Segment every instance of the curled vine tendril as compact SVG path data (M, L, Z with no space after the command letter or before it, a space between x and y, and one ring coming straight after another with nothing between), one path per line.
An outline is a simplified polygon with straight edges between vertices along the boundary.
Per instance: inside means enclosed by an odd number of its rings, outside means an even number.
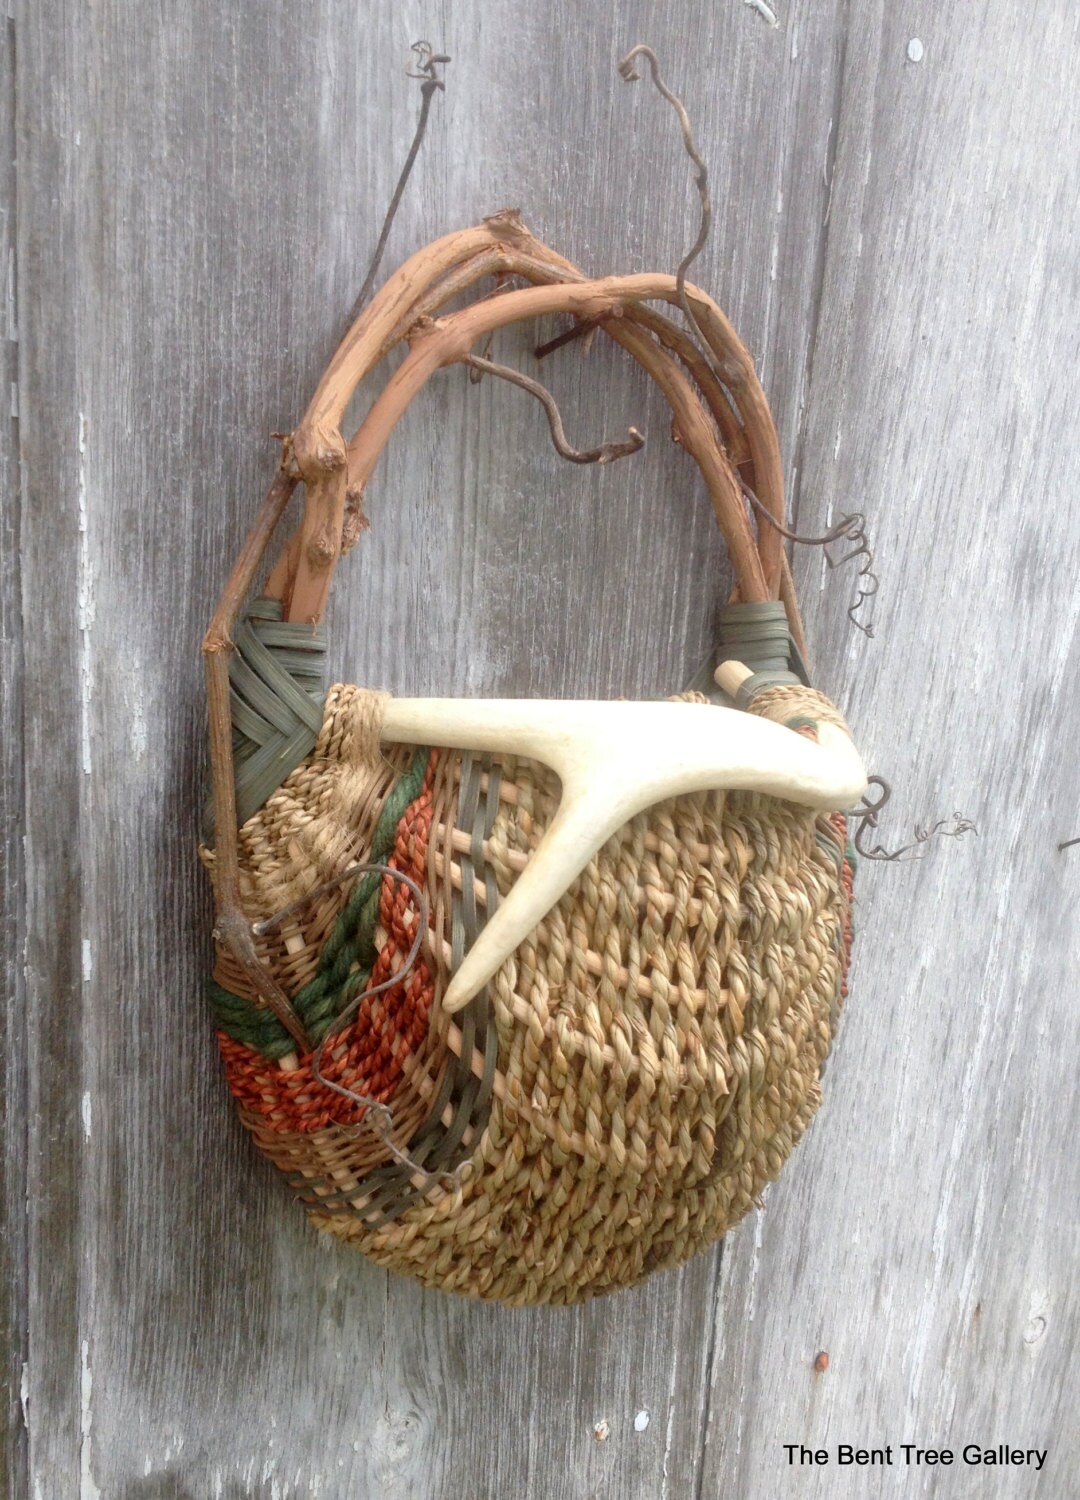
M437 92L445 90L445 84L438 72L438 68L449 63L451 58L438 52L426 41L417 41L410 49L417 59L417 66L407 65L405 73L408 78L421 80L421 107L415 134L382 225L378 241L362 286L348 317L348 327L352 324L366 304L377 275L395 217L426 132L432 100Z
M619 74L625 81L638 81L642 76L634 66L636 58L644 58L648 64L654 86L676 113L681 130L684 148L694 167L694 182L700 201L700 219L697 237L678 266L676 276L677 301L693 332L695 343L713 375L723 386L727 383L724 373L719 367L689 303L685 289L687 271L703 250L711 231L713 215L706 164L695 143L690 120L683 102L668 86L661 75L655 52L649 46L639 45L626 54L617 65ZM878 592L879 580L873 569L874 554L866 535L865 518L860 512L845 516L821 538L804 537L783 527L744 484L744 493L759 514L786 538L796 544L821 546L829 569L838 568L858 558L862 559L857 576L857 593L847 612L848 620L870 639L874 634L872 624L857 617L859 609ZM590 325L585 322L537 349L536 354L541 357L584 332ZM835 556L829 549L842 542L852 544L842 557Z
M959 838L969 833L979 834L975 824L956 811L951 818L940 819L930 826L915 825L913 841L899 848L889 851L881 842L869 846L866 841L870 833L877 831L881 813L893 794L889 785L881 776L870 776L867 787L876 787L880 795L876 801L871 801L869 791L864 796L863 803L849 816L856 825L852 840L856 853L865 859L886 862L897 862L921 858L926 852L926 844L935 836Z
M869 638L873 638L874 632L872 623L856 619L856 613L865 601L874 597L879 589L879 579L873 570L874 554L866 534L865 516L861 513L846 514L821 537L804 536L786 528L777 521L750 488L743 482L743 494L759 516L763 518L785 538L797 544L821 547L827 564L831 570L840 567L857 558L864 559L857 573L857 594L847 611L848 620ZM842 541L851 542L851 548L841 557L834 556L829 549Z
M704 249L712 227L712 207L708 181L708 168L695 143L688 113L682 101L668 86L660 74L658 60L652 48L646 45L637 45L616 64L620 76L627 82L640 81L641 75L634 66L635 59L642 57L647 61L654 86L675 112L679 122L684 148L693 165L695 186L700 200L700 217L698 235L678 266L676 273L676 293L679 306L692 329L698 349L714 377L722 384L726 384L724 373L718 364L690 305L685 289L687 271Z

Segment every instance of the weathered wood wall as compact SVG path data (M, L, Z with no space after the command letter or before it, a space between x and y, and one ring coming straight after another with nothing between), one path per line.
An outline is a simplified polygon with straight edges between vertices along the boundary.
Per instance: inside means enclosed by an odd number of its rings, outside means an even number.
M517 6L507 0L159 6L147 0L18 0L4 31L0 246L10 273L0 424L3 501L3 800L10 819L7 861L3 1319L10 1382L5 1480L11 1497L486 1497L1065 1496L1075 1490L1080 1154L1076 1150L1080 851L1056 847L1080 831L1077 463L1079 10L1071 1L771 0L774 10L740 0ZM820 674L897 790L888 838L959 806L981 835L902 866L863 865L852 999L816 1126L758 1216L685 1271L580 1310L511 1312L425 1295L316 1237L233 1120L202 995L209 954L209 895L193 854L205 778L199 637L276 457L269 433L295 423L352 301L414 124L416 101L401 64L420 35L454 57L386 264L438 234L512 203L541 234L593 271L674 267L696 224L684 157L660 99L617 82L613 60L635 40L651 40L689 106L712 171L718 230L695 275L721 299L756 354L777 418L799 526L815 533L844 508L866 510L882 577L872 641L846 624L850 580L803 553L797 563ZM600 473L560 466L526 397L449 371L406 421L369 494L374 527L342 578L333 621L341 672L400 691L652 694L680 684L705 652L726 576L708 508L654 398L608 347L566 352L549 371L574 435L590 442L638 422L651 437L644 455ZM901 1468L899 1443L1048 1448L1044 1470ZM784 1443L894 1445L894 1467L877 1472L787 1467Z

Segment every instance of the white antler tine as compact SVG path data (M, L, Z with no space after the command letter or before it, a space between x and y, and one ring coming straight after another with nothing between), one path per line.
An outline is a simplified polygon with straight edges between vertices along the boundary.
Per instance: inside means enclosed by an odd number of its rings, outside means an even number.
M849 737L834 724L821 723L818 744L774 722L741 711L679 702L636 703L523 700L391 699L382 728L385 739L529 756L551 766L563 781L559 811L506 899L485 926L449 983L443 1003L448 1011L461 1010L554 906L608 838L636 814L674 795L709 789L761 791L814 808L839 809L854 805L866 789L865 769Z

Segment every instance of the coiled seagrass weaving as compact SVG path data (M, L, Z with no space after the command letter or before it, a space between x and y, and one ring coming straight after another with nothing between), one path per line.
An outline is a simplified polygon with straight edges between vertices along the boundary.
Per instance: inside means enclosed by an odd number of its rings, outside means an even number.
M323 1229L429 1286L510 1303L575 1302L681 1263L735 1225L779 1171L820 1103L820 1078L846 990L852 873L843 812L863 795L865 775L838 711L807 682L802 631L782 541L783 493L775 430L750 358L719 307L703 292L666 273L588 280L507 212L427 246L387 280L342 341L284 458L206 639L215 799L203 857L214 879L218 913L212 997L229 1084L246 1127ZM602 330L639 362L671 404L676 440L696 460L731 554L738 590L724 614L715 670L666 703L401 700L353 685L324 686L322 618L336 561L363 529L361 499L396 421L437 368L471 360L495 328L557 312ZM304 517L253 605L241 610L278 519L298 483L305 487ZM355 387L394 350L406 352L349 442L340 427ZM668 303L691 311L693 332L661 310Z

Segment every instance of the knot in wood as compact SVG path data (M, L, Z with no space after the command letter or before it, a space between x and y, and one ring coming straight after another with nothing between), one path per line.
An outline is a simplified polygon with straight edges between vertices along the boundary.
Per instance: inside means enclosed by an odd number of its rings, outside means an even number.
M363 532L369 529L371 524L363 509L364 486L358 482L348 485L346 492L346 500L341 542L341 550L344 554L353 548Z
M500 238L515 241L524 239L531 240L533 236L524 222L519 208L506 208L484 218L483 223L494 234Z
M441 325L443 321L426 314L418 318L408 329L405 338L411 350L415 342L423 338L431 336Z
M314 422L302 424L295 432L292 439L292 455L296 474L310 486L344 469L347 461L345 444L340 432L331 426Z
M340 549L324 530L311 539L306 550L306 555L311 566L317 570L328 568L337 559Z

